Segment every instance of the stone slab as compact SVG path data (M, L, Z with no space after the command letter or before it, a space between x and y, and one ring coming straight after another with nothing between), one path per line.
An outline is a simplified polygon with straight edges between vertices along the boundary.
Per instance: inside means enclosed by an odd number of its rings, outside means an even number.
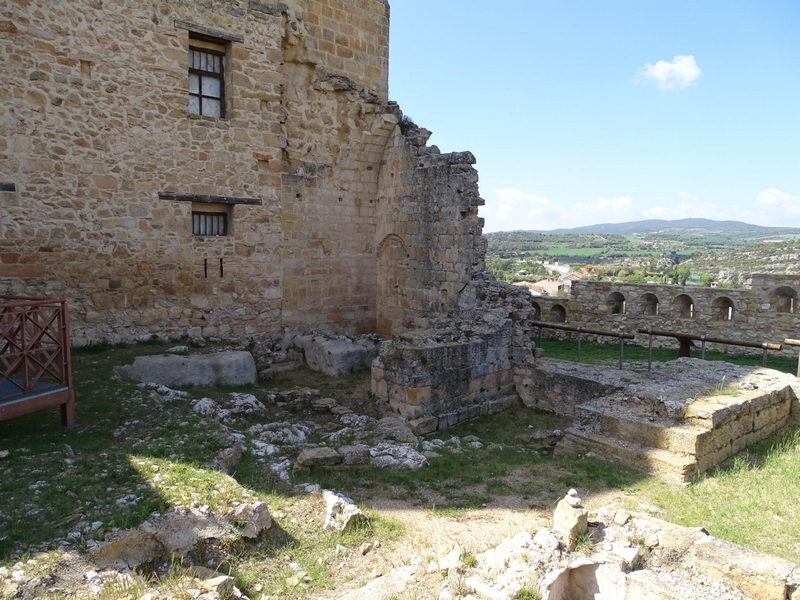
M367 338L360 338L353 340L347 337L331 338L317 335L315 336L297 336L294 343L304 350L306 363L312 370L319 371L331 376L341 376L365 368L369 368L378 354L378 346L376 342Z
M133 365L116 366L114 370L115 375L124 379L129 379L144 383L155 383L170 387L191 386L234 386L252 384L256 382L257 373L255 362L252 355L245 351L231 351L211 354L185 356L181 355L155 355L135 357Z

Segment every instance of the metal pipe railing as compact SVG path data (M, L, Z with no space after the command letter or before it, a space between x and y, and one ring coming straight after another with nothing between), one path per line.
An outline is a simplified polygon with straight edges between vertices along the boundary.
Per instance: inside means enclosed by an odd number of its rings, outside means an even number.
M577 333L577 362L581 363L581 349L582 335L585 334L599 336L619 338L620 351L619 360L619 368L622 369L624 354L624 339L632 340L636 337L632 334L621 332L615 332L563 325L535 321L531 324L539 328L538 341L539 346L541 346L543 328L559 330Z
M705 361L706 343L710 343L762 349L763 353L762 366L767 367L768 350L775 350L779 351L783 348L781 344L748 342L718 338L712 338L705 335L698 335L676 332L671 332L652 330L652 328L641 328L636 331L648 335L648 370L651 370L652 360L652 344L654 336L661 337L672 337L678 340L680 344L679 357L689 357L691 354L692 341L701 341L701 358ZM800 369L798 373L800 377ZM797 345L800 345L799 340Z
M800 346L800 340L796 339L784 339L784 344L788 346ZM798 362L797 377L800 378L800 354L798 357Z

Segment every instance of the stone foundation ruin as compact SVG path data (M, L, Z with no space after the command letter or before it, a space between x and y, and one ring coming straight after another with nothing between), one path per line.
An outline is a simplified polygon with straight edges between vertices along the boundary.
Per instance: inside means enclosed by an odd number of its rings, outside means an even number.
M385 338L372 372L376 399L413 424L418 433L440 429L523 402L575 415L579 422L564 444L583 450L592 438L626 430L638 413L629 401L610 401L609 412L597 407L625 387L599 374L570 375L537 361L532 326L543 314L621 330L643 324L692 332L698 326L744 338L796 337L799 277L755 278L749 291L576 283L571 299L532 299L527 290L497 282L487 273L475 158L469 151L444 154L427 142L431 133L411 123L388 97L388 2L229 0L221 3L79 0L53 3L14 3L0 20L0 48L6 77L0 95L0 291L6 294L65 297L70 305L73 344L133 341L152 337L233 340L251 345L262 374L299 363L294 341L301 339L306 362L334 374L367 362L376 343L342 340L336 335L376 334ZM697 434L697 451L680 472L683 480L786 421L793 393L776 391L769 401L754 397L722 412L734 415L727 433ZM577 403L558 400L557 386L573 386L589 390ZM627 422L610 416L621 405L632 412ZM712 430L726 427L711 410ZM643 453L618 451L636 463ZM670 421L663 430L679 431Z

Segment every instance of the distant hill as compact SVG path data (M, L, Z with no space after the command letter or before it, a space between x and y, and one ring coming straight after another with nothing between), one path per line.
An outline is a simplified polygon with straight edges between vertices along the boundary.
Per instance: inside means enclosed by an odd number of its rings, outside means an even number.
M800 228L784 228L759 226L737 221L721 221L697 218L675 220L647 220L619 223L606 223L573 228L565 228L550 230L530 230L531 233L562 234L589 234L612 235L625 235L654 233L669 229L693 230L702 229L719 232L723 231L732 232L757 232L760 236L772 234L800 234Z

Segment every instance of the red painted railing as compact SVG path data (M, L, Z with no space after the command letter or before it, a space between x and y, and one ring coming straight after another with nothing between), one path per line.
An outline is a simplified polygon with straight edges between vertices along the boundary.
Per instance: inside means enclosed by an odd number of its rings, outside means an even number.
M75 422L69 335L69 321L66 300L0 296L0 421L54 406L60 406L62 425L72 426Z

